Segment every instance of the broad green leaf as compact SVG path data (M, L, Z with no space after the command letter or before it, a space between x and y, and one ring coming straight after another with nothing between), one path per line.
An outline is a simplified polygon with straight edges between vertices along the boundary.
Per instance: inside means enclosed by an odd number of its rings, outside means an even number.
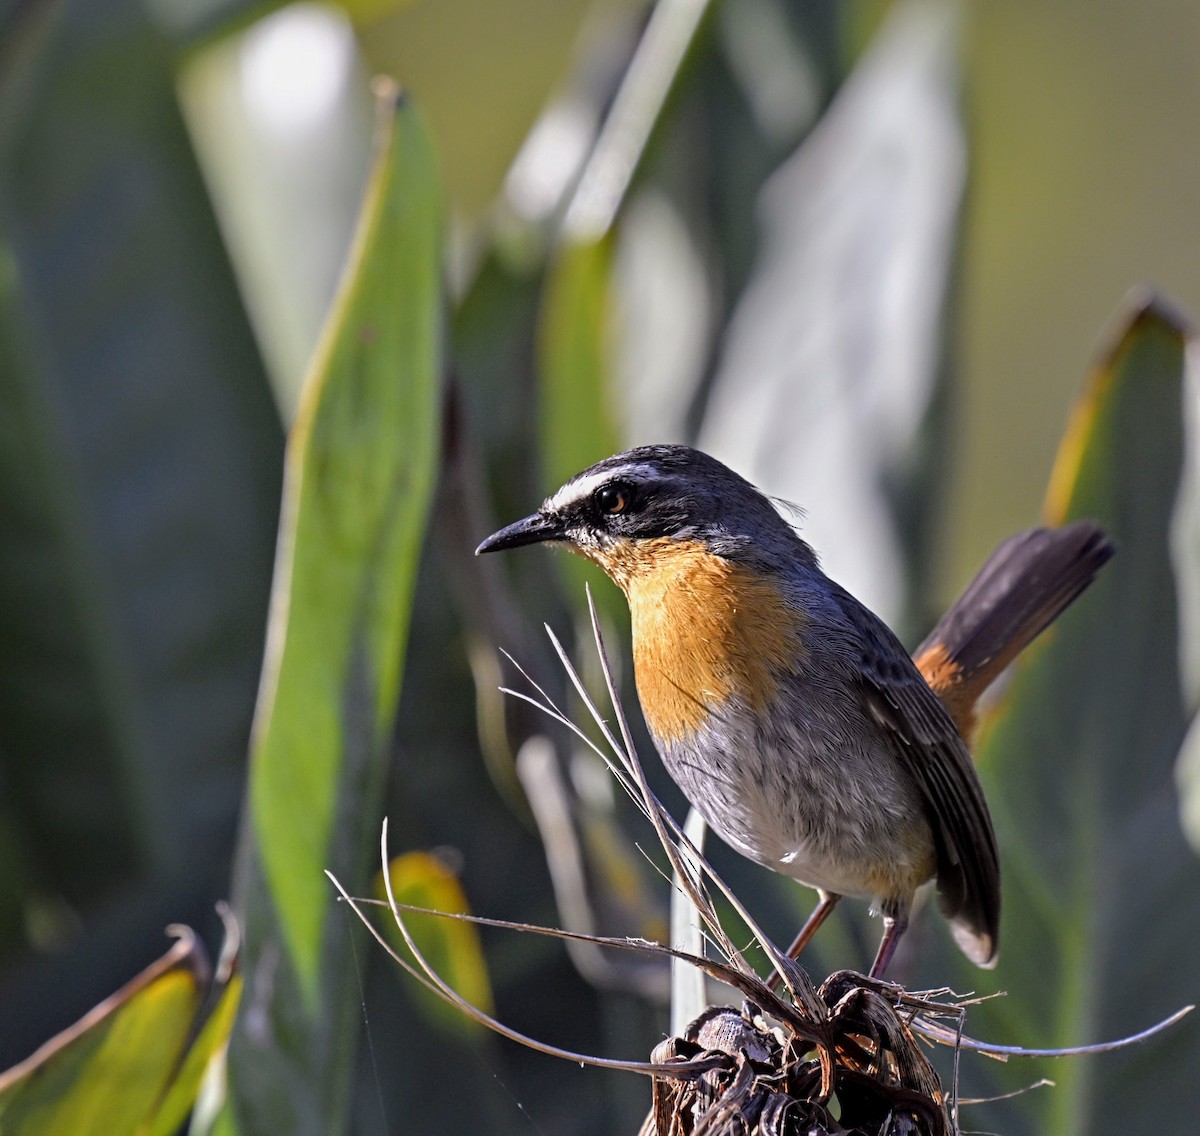
M469 1003L488 1013L492 1013L492 997L486 962L476 926L466 921L413 912L401 913L418 948L440 977ZM392 858L388 867L393 894L398 904L415 906L452 915L469 913L469 906L459 880L437 857L421 852L411 852ZM431 1023L443 1028L472 1031L475 1021L421 986L411 983ZM390 941L401 954L411 958L403 938L390 915L385 911L381 916ZM376 896L386 900L386 892L380 879L375 889Z
M1006 996L971 1009L967 1032L1011 1045L1064 1046L1114 1039L1137 1031L1200 997L1194 947L1200 935L1200 863L1184 841L1172 771L1190 715L1180 695L1176 583L1170 559L1171 525L1185 456L1181 415L1186 337L1177 318L1153 301L1139 305L1115 347L1094 374L1062 445L1046 507L1051 524L1087 517L1103 523L1117 543L1118 553L1091 588L1043 640L1030 649L997 713L984 727L977 755L999 838L1004 886L1000 964L992 976L959 971L957 989L1006 990ZM1062 1060L1046 1066L1024 1061L970 1070L963 1091L974 1096L989 1073L1009 1087L1048 1075L1058 1086L968 1114L969 1127L1061 1134L1183 1131L1200 1108L1200 1084L1195 1076L1196 1024L1186 1023L1128 1053Z
M557 250L546 277L539 331L540 419L545 488L549 493L578 471L621 449L611 402L611 239L568 240ZM611 598L611 588L597 568L575 557L563 558L570 594L582 603L584 580L592 583L598 596Z
M547 280L539 333L541 388L541 438L547 491L552 490L577 471L619 449L609 386L611 370L611 241L604 239L566 242L556 251Z
M344 764L364 741L375 758L382 754L395 707L410 594L432 486L436 455L439 330L439 224L432 154L414 111L401 101L388 125L352 255L352 268L318 357L289 443L284 517L277 568L275 606L254 740L251 788L252 816L283 931L308 996L315 997L321 928L328 891L323 875Z
M289 442L272 615L254 733L239 892L247 936L246 996L229 1071L235 1114L241 1132L333 1133L341 1130L354 1045L347 912L334 903L323 870L331 869L352 888L362 884L375 831L417 567L436 470L441 342L440 213L434 156L419 114L388 82L379 84L377 155L345 278L307 383Z
M113 1133L145 1132L185 1055L206 991L208 967L201 951L190 931L163 957L24 1062L0 1076L0 1130L8 1136L106 1136ZM155 1132L171 1133L175 1128L157 1128ZM175 1127L187 1112L178 1112Z

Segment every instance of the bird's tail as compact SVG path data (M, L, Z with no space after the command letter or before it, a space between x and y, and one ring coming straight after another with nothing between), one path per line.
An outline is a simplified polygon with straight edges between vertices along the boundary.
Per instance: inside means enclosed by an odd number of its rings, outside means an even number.
M917 666L952 715L963 737L969 741L975 722L975 706L978 699L1000 672L1087 588L1116 549L1104 530L1094 523L1082 521L1055 529L1032 529L1013 536L1000 545L913 655Z

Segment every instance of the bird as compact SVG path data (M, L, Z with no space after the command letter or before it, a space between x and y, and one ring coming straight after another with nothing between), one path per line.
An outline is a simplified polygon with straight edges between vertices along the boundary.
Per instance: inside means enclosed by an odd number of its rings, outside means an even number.
M717 459L688 446L657 443L610 456L570 478L533 513L484 539L475 555L540 543L560 543L598 564L625 594L630 611L635 684L646 726L667 771L711 829L744 856L816 890L817 905L788 950L796 958L843 896L866 898L884 925L869 977L882 980L906 928L918 889L932 880L957 945L979 967L996 965L1001 907L999 855L992 820L968 749L979 697L1004 668L1090 584L1115 549L1104 530L1090 521L1024 531L1001 544L911 658L889 626L823 572L815 552L766 494Z

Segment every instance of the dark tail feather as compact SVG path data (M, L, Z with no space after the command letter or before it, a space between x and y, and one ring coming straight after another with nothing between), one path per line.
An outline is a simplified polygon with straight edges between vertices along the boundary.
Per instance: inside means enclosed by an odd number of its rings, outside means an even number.
M1001 671L1087 588L1116 549L1104 530L1092 522L1077 522L1058 529L1033 529L1017 534L1001 544L914 654L918 668L949 710L964 737L969 739L974 723L974 703Z

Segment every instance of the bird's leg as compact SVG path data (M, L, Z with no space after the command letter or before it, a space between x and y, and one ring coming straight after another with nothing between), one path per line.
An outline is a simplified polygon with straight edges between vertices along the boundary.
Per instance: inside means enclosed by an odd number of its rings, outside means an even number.
M787 952L788 957L796 959L836 906L841 897L840 895L818 890L819 902L798 933Z
M884 914L884 932L868 977L881 980L893 956L900 939L908 925L908 916L906 911L895 914Z
M828 893L818 889L819 903L812 912L786 952L789 958L796 959L837 904L841 897L837 894ZM776 990L781 980L781 975L777 972L768 979L768 987L772 990Z

